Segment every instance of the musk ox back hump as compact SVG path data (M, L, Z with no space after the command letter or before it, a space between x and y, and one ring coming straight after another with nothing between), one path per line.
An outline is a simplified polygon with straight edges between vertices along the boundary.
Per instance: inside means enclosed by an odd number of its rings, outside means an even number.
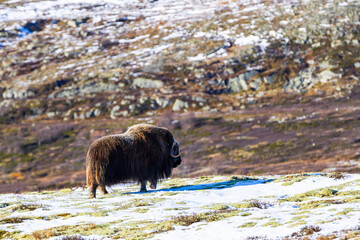
M181 163L180 151L178 149L178 145L169 130L151 125L143 124L131 126L124 134L111 135L103 137L93 142L88 151L86 159L86 165L87 183L91 188L90 196L95 197L95 192L98 185L105 194L106 192L105 186L128 181L136 181L142 184L141 190L146 190L146 181L150 181L152 187L156 186L158 179L165 178L170 176L173 168L177 166Z

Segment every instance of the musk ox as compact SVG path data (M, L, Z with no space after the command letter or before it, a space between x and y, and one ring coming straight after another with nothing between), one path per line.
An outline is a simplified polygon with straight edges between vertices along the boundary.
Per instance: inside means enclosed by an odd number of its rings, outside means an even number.
M146 184L148 180L152 189L156 188L158 179L170 177L172 170L181 164L181 159L179 145L169 130L164 128L146 124L139 124L131 127L123 134L110 135L95 140L91 145L87 153L86 160L86 175L87 185L90 186L90 198L96 198L96 190L98 186L103 193L107 194L105 186L109 186L118 183L130 181L136 181L141 184L140 191L146 192Z

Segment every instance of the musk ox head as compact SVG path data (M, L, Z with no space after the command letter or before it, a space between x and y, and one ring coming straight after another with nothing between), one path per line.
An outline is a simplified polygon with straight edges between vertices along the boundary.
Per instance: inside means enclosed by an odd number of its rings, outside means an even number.
M180 151L178 142L174 139L174 141L173 141L170 153L170 157L173 164L173 168L175 168L181 164L181 151Z
M94 141L89 148L86 159L86 166L87 184L91 187L90 196L95 198L98 185L104 194L107 194L106 186L129 181L138 181L141 185L140 191L146 191L146 184L149 180L151 188L155 188L159 179L170 177L172 170L181 164L181 152L178 143L168 129L146 124L139 124L131 127L123 134L112 135L103 137Z

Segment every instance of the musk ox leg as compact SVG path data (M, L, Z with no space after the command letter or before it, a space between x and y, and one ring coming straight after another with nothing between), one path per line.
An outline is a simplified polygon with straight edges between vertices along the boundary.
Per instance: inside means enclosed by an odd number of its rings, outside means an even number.
M102 191L103 194L107 194L108 193L106 189L105 184L100 184L99 186L101 191Z
M141 183L140 192L147 192L146 185L147 181L142 181Z
M90 198L96 198L96 190L98 186L98 184L94 183L92 183L90 187Z
M150 188L152 189L156 189L157 185L157 180L151 180L150 183Z

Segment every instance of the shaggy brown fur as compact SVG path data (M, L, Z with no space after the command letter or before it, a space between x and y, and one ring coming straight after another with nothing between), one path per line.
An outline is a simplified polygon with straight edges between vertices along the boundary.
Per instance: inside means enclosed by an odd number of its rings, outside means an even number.
M105 186L109 186L118 183L130 181L138 181L141 185L140 191L146 191L146 182L150 180L150 187L155 188L159 179L170 177L172 169L180 165L181 161L179 146L168 129L145 124L131 126L124 134L111 135L103 137L94 141L89 148L86 158L86 171L87 185L91 187L90 192L90 197L96 198L96 190L98 186L105 195L107 192Z

